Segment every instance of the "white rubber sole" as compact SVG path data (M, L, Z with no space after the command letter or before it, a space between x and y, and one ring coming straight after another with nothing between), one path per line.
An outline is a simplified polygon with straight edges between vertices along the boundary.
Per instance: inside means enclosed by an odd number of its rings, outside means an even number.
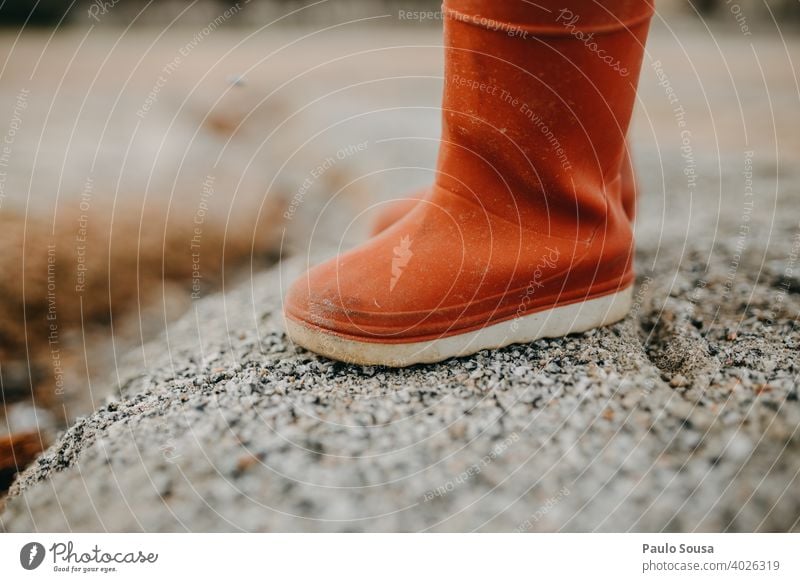
M485 349L495 349L518 343L528 343L544 337L559 337L615 323L623 319L630 310L633 294L633 286L624 290L594 299L541 311L525 316L501 322L478 330L434 340L409 343L375 343L358 341L342 337L286 319L287 332L291 340L309 350L335 360L362 365L381 365L391 367L403 367L415 364L439 362L449 358L470 355Z

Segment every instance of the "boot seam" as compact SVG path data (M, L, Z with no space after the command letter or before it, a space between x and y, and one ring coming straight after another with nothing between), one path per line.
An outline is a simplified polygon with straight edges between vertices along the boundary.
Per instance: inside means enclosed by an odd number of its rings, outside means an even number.
M286 317L304 326L341 337L357 340L376 341L380 343L411 343L454 336L484 328L488 326L515 319L514 313L507 313L494 318L490 315L488 321L481 323L474 323L461 327L449 327L443 335L436 333L425 333L419 336L395 336L381 337L386 331L370 331L368 325L356 326L361 330L366 331L368 335L355 334L349 331L343 331L311 321L301 316L286 312ZM634 280L623 282L628 278L627 274L615 280L611 279L602 285L609 284L608 288L581 296L580 295L556 302L550 307L543 305L526 312L521 316L530 315L553 308L587 301L608 295L628 288L635 284ZM422 312L404 312L403 314L415 315Z

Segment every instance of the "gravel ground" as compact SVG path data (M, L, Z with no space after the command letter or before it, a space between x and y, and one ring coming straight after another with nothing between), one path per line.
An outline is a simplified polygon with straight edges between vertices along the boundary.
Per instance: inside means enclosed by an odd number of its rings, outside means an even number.
M5 530L220 531L467 531L713 531L800 531L800 409L797 392L800 297L800 228L796 215L800 173L793 163L800 139L782 119L797 109L790 54L797 58L798 43L760 37L757 50L734 36L707 38L697 29L678 38L661 28L654 37L642 81L642 103L632 135L644 193L637 228L639 281L632 315L616 326L561 339L541 341L435 365L398 370L364 369L326 361L289 345L282 329L280 297L290 279L304 267L303 252L223 293L202 298L161 337L124 357L106 391L115 394L88 416L79 419L15 482L0 521ZM336 251L334 226L317 226L312 237L325 254ZM663 79L676 91L689 123L689 152L680 148L686 138ZM378 149L363 161L364 173L387 157ZM370 125L388 133L403 134L396 117L392 125ZM426 99L434 100L437 88L417 79ZM333 119L363 103L330 112ZM771 123L763 115L766 103L772 108ZM733 75L722 65L736 62ZM687 68L686 54L698 55Z
M641 280L634 313L621 324L581 335L515 347L436 365L399 370L357 368L327 361L291 347L281 329L279 281L297 269L298 261L255 277L250 285L198 303L194 312L171 329L167 354L162 340L149 347L161 356L149 360L146 374L138 362L122 374L121 397L74 425L16 485L2 522L8 530L218 531L511 530L597 530L738 531L799 529L800 411L797 404L796 357L800 329L787 314L799 312L798 280L782 278L777 265L758 282L742 280L726 291L729 251L719 244L710 270L703 269L704 252L690 251L678 270L658 268ZM780 313L774 313L775 297L789 284Z

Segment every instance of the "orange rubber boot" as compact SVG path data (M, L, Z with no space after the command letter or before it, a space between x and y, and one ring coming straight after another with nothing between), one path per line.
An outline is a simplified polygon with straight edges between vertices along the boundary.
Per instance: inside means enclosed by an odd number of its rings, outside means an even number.
M372 226L371 237L381 233L410 212L413 207L431 191L428 187L414 192L403 198L389 201L377 216ZM621 194L624 211L632 222L635 218L635 212L638 194L633 165L626 147L622 168L622 179Z
M404 366L471 354L480 350L579 332L621 320L629 310L633 291L631 203L623 196L623 169L627 150L625 144L652 7L649 0L617 0L611 9L592 0L537 0L536 4L519 1L449 0L444 1L446 62L442 136L436 178L427 195L396 223L361 246L308 271L290 289L284 305L288 335L300 345L331 358L368 365Z

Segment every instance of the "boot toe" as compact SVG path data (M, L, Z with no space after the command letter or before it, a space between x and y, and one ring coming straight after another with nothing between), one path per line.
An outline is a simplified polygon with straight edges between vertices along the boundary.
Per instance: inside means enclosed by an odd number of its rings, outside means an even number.
M390 310L383 309L375 297L371 302L367 297L369 290L360 288L358 281L367 281L371 275L367 265L359 265L352 262L344 264L338 259L333 259L309 270L292 285L285 298L284 311L286 316L295 322L305 326L337 334L368 338L379 338L393 335L393 326Z

